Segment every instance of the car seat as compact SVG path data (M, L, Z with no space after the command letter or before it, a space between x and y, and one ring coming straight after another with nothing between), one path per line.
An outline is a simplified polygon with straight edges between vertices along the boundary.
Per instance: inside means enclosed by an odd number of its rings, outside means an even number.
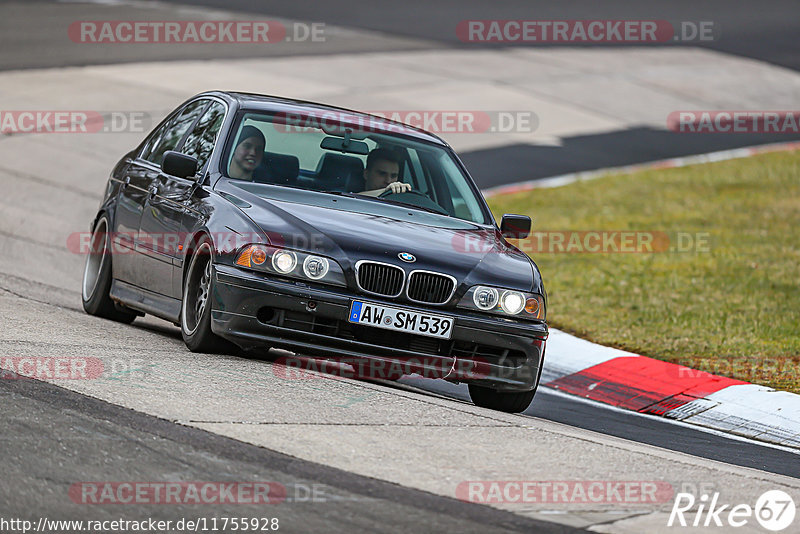
M358 184L359 177L363 188L363 177L364 165L361 159L351 156L332 153L326 153L321 159L317 171L317 178L315 184L316 189L322 190L339 191L353 191L350 187ZM364 189L358 189L359 192Z

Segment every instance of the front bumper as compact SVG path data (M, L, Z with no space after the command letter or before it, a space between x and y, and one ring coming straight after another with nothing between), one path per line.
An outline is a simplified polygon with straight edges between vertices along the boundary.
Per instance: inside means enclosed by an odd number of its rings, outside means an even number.
M474 314L467 311L426 307L353 294L348 289L330 286L310 286L301 281L283 279L215 263L215 281L211 297L212 309L212 332L244 348L273 347L287 349L300 354L337 360L371 362L367 369L386 369L399 362L410 363L417 374L458 382L475 383L502 391L528 391L537 386L543 359L548 329L545 323L524 323ZM451 317L454 322L452 339L443 340L348 323L350 306L353 299Z

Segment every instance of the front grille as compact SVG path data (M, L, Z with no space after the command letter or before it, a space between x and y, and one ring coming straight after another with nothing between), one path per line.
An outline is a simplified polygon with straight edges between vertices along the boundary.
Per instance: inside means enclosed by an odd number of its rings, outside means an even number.
M421 271L415 271L410 274L407 296L410 300L423 303L438 304L445 304L450 298L455 288L455 280L448 276L440 274Z
M386 264L371 262L360 262L357 264L356 275L358 284L361 289L367 292L383 296L392 297L398 297L402 292L405 275L404 271L399 267Z

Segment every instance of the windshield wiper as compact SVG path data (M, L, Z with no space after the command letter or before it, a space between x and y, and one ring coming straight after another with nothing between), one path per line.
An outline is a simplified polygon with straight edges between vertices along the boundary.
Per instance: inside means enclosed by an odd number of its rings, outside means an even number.
M448 212L443 209L445 208L437 209L420 206L416 204L407 203L395 200L389 200L385 198L379 200L397 205L416 209L440 215L451 216Z
M416 209L440 215L451 216L444 208L438 209L420 206L415 204L408 203L395 200L389 200L385 198L374 197L369 195L364 195L356 193L339 191L326 190L324 191L318 191L323 193L357 199L391 203L395 205Z
M319 192L339 196L344 196L350 198L367 198L366 196L355 193L340 191L326 190L321 191L316 191Z

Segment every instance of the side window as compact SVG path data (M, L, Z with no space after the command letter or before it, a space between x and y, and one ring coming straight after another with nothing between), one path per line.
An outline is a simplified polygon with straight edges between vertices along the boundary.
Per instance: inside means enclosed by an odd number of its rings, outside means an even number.
M164 133L168 128L172 121L172 118L163 124L155 131L151 134L141 152L140 157L143 159L148 159L148 157L152 152L154 147L157 147Z
M184 144L183 153L190 156L197 158L199 170L203 169L214 148L225 114L225 106L221 103L217 102L213 102L206 112L202 116L195 127L189 134Z
M168 125L155 135L152 141L146 149L142 157L148 161L160 165L162 161L165 152L176 148L180 140L192 124L208 103L208 100L200 100L189 104Z

